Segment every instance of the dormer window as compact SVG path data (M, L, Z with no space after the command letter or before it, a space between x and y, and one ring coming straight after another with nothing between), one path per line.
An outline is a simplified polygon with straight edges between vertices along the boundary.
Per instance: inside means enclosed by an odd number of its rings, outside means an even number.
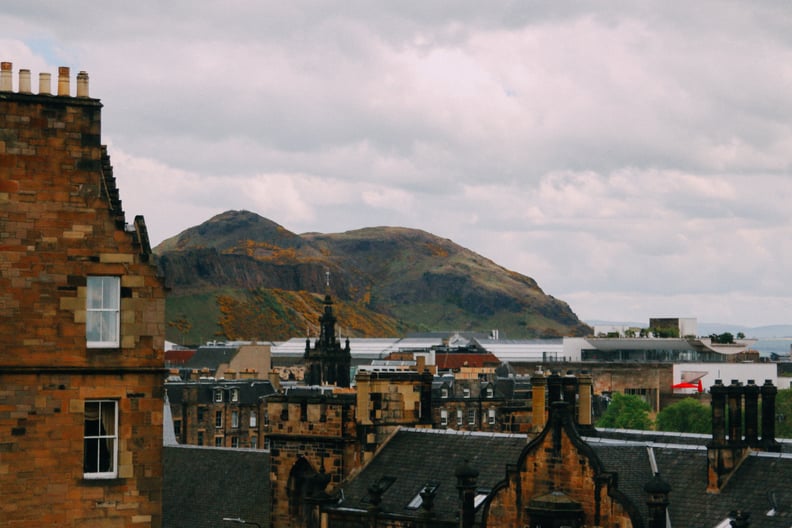
M214 389L214 402L217 403L222 403L223 401L223 393L222 389L217 388L219 389Z
M441 388L441 398L445 399L449 397L449 392L448 387L445 387L445 386Z
M468 388L464 388L463 391L463 397L466 398L470 398L470 389Z
M494 390L492 386L491 385L486 387L486 397L489 398L493 398L494 396Z
M419 491L408 504L406 507L408 509L415 510L420 508L423 504L423 495L433 498L436 493L439 486L439 482L427 482Z
M474 500L474 509L478 509L487 497L491 491L490 489L478 488L475 493Z
M235 388L231 390L230 395L230 401L233 402L238 402L239 400L239 389Z

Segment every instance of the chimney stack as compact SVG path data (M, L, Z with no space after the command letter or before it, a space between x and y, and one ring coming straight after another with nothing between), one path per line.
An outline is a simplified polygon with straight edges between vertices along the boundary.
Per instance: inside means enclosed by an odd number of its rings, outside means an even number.
M762 439L761 443L764 449L770 451L780 451L781 447L779 443L775 440L776 397L778 390L768 378L764 383L760 390L762 399Z
M31 86L31 74L29 69L19 69L19 82L18 89L19 93L28 94L32 93Z
M4 61L0 63L0 92L13 92L13 81L12 77L13 69L13 63ZM70 67L58 67L58 78L57 95L67 97L71 96L70 89ZM20 69L18 76L18 93L23 94L32 94L31 73L30 69ZM77 76L77 97L89 98L89 78L87 72L81 70ZM52 84L52 77L50 73L39 73L39 84L38 95L53 95Z
M70 71L69 67L64 67L62 66L58 68L58 89L57 96L70 96Z
M39 73L39 95L52 95L51 82L51 73Z
M433 375L428 371L430 370L424 368L420 375L420 404L419 402L420 416L419 423L430 427L432 423L432 387Z
M712 444L719 446L725 445L726 435L726 419L725 415L726 395L726 388L720 379L717 379L710 390L711 398L712 422Z
M745 424L744 428L745 442L751 447L759 447L758 434L758 403L760 388L755 384L754 380L750 379L744 388L745 408Z
M743 388L741 383L735 378L727 388L727 393L729 420L728 426L729 436L728 440L730 445L742 444L742 398Z
M578 382L573 371L569 370L563 378L561 382L562 386L562 399L570 404L570 412L572 412L574 417L577 397Z
M465 460L463 464L455 470L455 474L457 481L457 487L461 504L460 528L473 528L475 517L475 506L474 502L477 480L480 472L469 465L468 460Z
M541 431L544 427L546 423L547 393L547 379L541 370L537 370L531 378L532 396L532 427L535 432Z
M281 392L281 382L279 373L275 370L270 370L268 374L268 378L276 392Z
M553 371L547 380L548 390L548 407L552 407L555 402L563 401L562 390L562 380L558 371Z
M669 503L669 494L671 490L671 486L661 477L659 473L655 473L651 480L645 484L644 491L648 494L647 505L649 512L648 528L666 528L667 510Z
M9 92L13 90L12 83L12 70L13 64L10 62L2 62L0 65L0 91Z
M77 76L77 91L76 96L85 98L89 97L89 78L87 72L84 71L80 71Z
M578 407L578 425L584 428L593 427L592 410L593 378L590 372L583 370L578 376L578 390L579 394Z

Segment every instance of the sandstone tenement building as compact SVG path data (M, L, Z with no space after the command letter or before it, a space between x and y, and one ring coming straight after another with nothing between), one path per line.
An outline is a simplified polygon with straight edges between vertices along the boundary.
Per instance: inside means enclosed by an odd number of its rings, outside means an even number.
M19 527L60 526L161 527L164 309L164 289L152 263L146 227L141 216L127 224L106 149L101 143L101 102L88 96L88 75L81 71L77 78L76 96L72 96L69 68L59 68L56 93L52 95L50 74L40 74L38 94L32 93L29 70L19 70L18 90L14 92L12 63L3 62L0 78L0 496L0 525Z

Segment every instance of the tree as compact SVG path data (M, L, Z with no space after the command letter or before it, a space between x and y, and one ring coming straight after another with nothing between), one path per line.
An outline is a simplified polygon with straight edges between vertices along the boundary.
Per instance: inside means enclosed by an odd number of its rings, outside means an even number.
M776 429L775 433L777 438L792 438L792 389L782 389L778 391L776 399Z
M738 338L736 339L745 339L746 336L745 335L743 332L738 332L736 337Z
M693 398L686 398L666 407L658 413L656 421L656 429L660 431L671 431L708 434L711 433L711 409Z
M647 430L651 428L652 422L649 416L652 407L640 396L614 393L611 402L606 410L596 424L598 427Z
M734 336L729 332L725 332L721 334L712 334L709 336L713 344L734 344Z

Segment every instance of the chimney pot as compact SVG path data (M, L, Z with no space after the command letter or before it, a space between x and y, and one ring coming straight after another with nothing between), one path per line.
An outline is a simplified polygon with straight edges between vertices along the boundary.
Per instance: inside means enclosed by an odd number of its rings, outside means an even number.
M58 68L58 89L57 96L70 96L70 71L69 67L64 67L62 66Z
M52 95L51 82L51 73L39 73L39 95Z
M8 92L12 91L12 70L13 64L10 62L2 62L0 65L0 91L4 91Z
M89 97L89 78L88 73L84 71L80 71L77 76L77 90L76 97Z
M19 93L27 94L31 93L31 74L29 69L19 69L19 84L18 89Z

